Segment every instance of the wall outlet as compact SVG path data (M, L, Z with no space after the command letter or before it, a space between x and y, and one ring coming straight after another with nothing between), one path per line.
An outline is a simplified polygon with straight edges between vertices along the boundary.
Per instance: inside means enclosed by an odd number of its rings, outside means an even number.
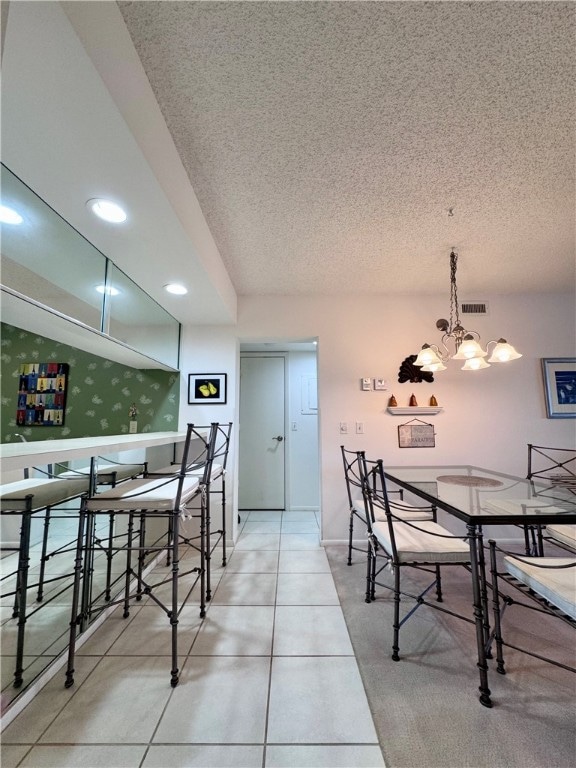
M339 427L339 433L342 434L347 434L348 432L348 424L345 422L340 422Z
M356 434L364 434L364 422L357 421L356 424Z

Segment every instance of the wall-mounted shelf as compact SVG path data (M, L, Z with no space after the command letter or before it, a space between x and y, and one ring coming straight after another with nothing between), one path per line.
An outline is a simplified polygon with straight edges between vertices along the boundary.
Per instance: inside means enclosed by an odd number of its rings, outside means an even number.
M433 415L437 414L443 410L443 407L437 406L407 406L405 407L387 407L387 410L390 414L402 416L409 415Z

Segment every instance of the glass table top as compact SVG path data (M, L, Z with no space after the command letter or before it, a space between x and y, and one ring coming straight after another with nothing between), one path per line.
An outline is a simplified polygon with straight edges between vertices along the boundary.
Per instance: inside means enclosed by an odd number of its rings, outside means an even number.
M393 466L385 467L386 478L467 522L498 524L534 522L557 522L576 523L576 491L562 485L553 485L544 479L530 480L470 465L437 466Z

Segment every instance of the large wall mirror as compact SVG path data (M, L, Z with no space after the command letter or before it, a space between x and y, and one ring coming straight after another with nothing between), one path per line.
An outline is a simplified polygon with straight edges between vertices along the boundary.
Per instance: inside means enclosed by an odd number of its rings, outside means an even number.
M40 305L94 331L173 369L178 369L180 324L176 320L67 222L9 169L1 164L2 203L17 215L11 222L0 222L0 237L2 256L3 316L4 321L18 326L24 316ZM28 307L16 317L9 314L17 299L28 300Z

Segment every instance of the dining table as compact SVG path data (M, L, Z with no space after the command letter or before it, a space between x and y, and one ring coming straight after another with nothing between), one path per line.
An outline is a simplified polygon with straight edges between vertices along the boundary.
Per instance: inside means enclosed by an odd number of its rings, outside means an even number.
M513 526L532 527L539 533L546 524L576 523L576 494L569 488L545 479L527 479L498 471L470 465L455 465L413 466L408 465L385 467L386 481L394 484L465 524L467 538L470 548L470 566L475 630L480 681L480 702L487 707L493 707L488 681L488 661L491 657L490 649L492 640L488 602L489 583L486 575L484 541L488 527L492 538L502 537L507 543L524 545L524 537L515 532Z

